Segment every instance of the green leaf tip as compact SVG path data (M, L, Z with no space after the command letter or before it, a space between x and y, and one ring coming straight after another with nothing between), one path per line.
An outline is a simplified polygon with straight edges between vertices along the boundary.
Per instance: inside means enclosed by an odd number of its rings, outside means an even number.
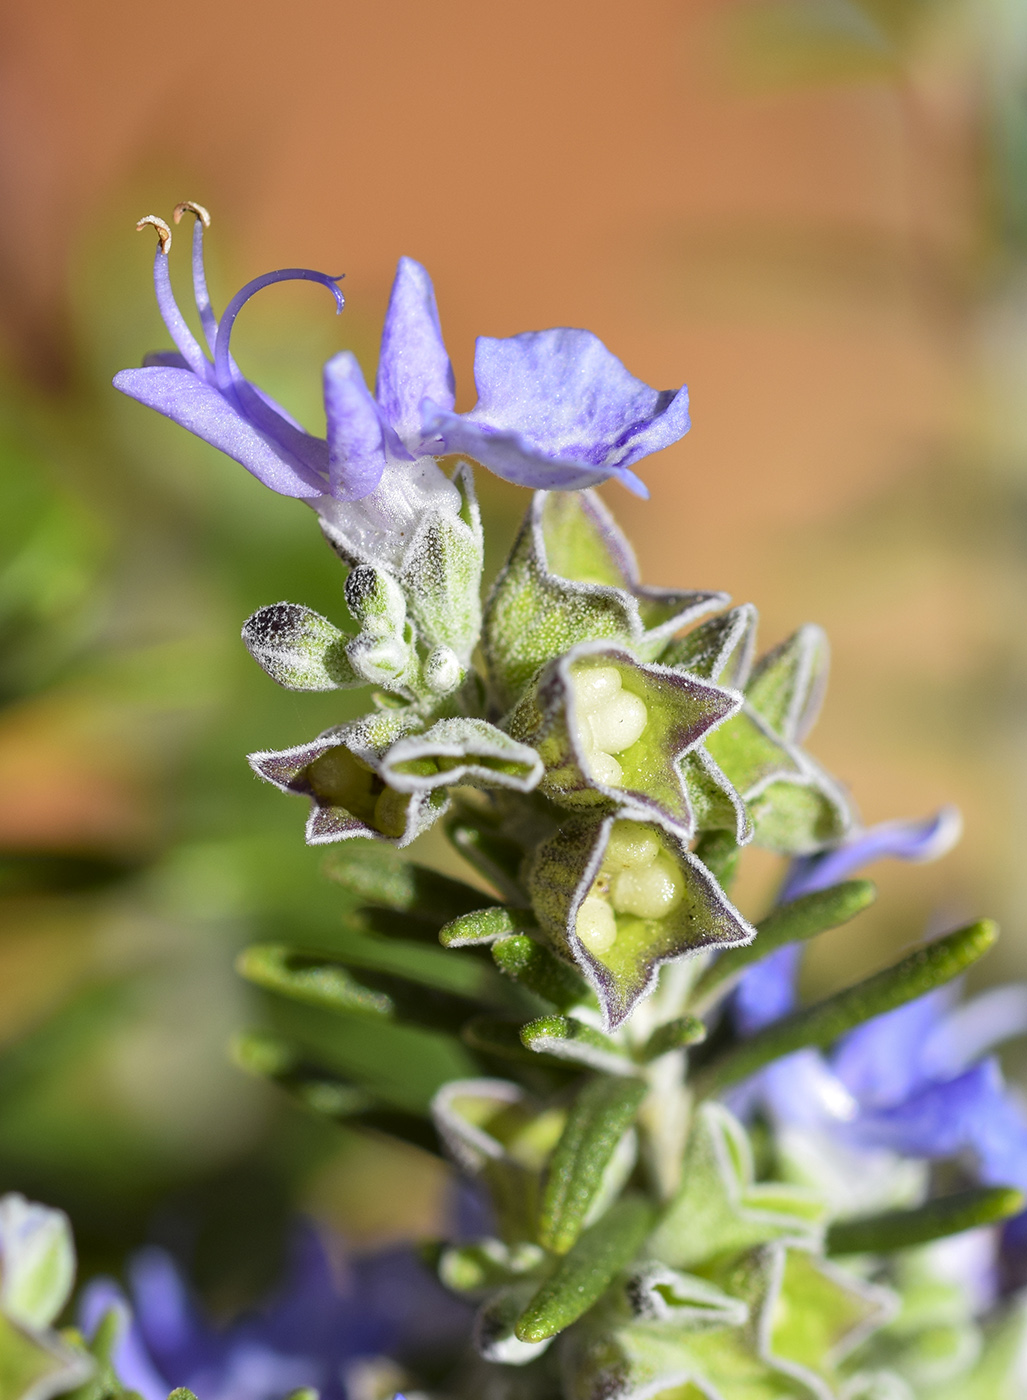
M323 956L306 955L286 945L272 944L256 944L246 949L236 958L236 969L242 977L266 989L300 1001L332 1010L388 1018L394 1014L394 1004L390 997L361 985L340 965Z
M1008 1187L977 1187L932 1200L918 1208L888 1212L873 1216L837 1222L829 1227L826 1237L826 1253L831 1256L865 1253L887 1253L912 1247L981 1226L994 1224L1020 1213L1027 1202L1024 1192Z
M647 1085L641 1080L601 1076L587 1083L577 1096L551 1159L541 1207L538 1237L539 1243L556 1253L566 1254L580 1235L585 1220L603 1184L603 1176L624 1134L632 1124L647 1090Z
M792 1013L725 1052L698 1073L693 1086L698 1097L708 1096L748 1077L767 1064L806 1046L827 1047L854 1027L905 1004L952 980L991 949L998 936L997 923L984 919L920 947L898 963L810 1007Z
M653 1223L654 1210L642 1197L630 1196L621 1199L596 1223L583 1232L570 1252L561 1258L554 1271L534 1296L517 1321L515 1330L518 1340L529 1343L538 1343L553 1337L576 1321L599 1299L616 1276L635 1256Z
M609 1074L618 1075L636 1075L637 1066L614 1040L577 1018L554 1015L539 1017L523 1026L520 1032L521 1042L527 1049Z
M530 911L510 908L503 906L490 906L463 914L445 924L439 933L439 941L445 948L456 948L494 943L499 939L506 939L522 930L536 927L535 917ZM500 963L502 972L508 970Z
M647 1063L673 1051L700 1043L705 1040L707 1032L706 1027L702 1021L691 1015L685 1015L657 1027L641 1051L640 1058Z

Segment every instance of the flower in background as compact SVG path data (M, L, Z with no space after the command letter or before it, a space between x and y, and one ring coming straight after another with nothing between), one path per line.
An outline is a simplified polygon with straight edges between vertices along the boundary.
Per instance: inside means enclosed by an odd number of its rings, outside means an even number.
M101 1278L87 1286L79 1308L84 1334L92 1336L112 1307L120 1311L125 1321L111 1360L122 1383L148 1400L165 1400L170 1390L185 1386L204 1400L279 1400L300 1388L313 1387L326 1400L364 1400L380 1391L390 1396L401 1382L403 1365L444 1357L466 1339L470 1316L465 1306L445 1292L407 1247L346 1259L339 1269L318 1232L308 1225L297 1232L285 1282L263 1307L220 1329L205 1318L170 1256L155 1247L138 1253L129 1265L129 1303L115 1282Z
M419 502L445 494L449 483L432 458L457 453L469 455L505 479L533 488L578 490L615 478L640 495L648 493L630 468L643 457L676 442L689 428L687 389L657 392L633 377L590 331L562 328L476 342L475 377L479 399L471 413L456 414L453 373L443 339L431 280L423 267L407 257L400 260L384 325L375 394L370 394L354 354L340 351L323 368L327 439L311 436L280 406L243 376L231 354L231 335L240 309L260 290L282 280L309 280L328 287L340 312L344 304L337 277L304 268L279 269L250 281L232 298L219 321L207 291L202 239L210 217L202 206L187 201L174 209L176 223L187 210L195 215L192 285L207 349L193 336L172 292L168 264L172 230L152 215L138 225L155 227L159 235L154 271L158 308L177 349L148 356L143 368L120 371L113 383L123 392L169 417L236 460L276 492L305 499L332 517L332 503L370 501L370 517L392 510L415 519Z
M1027 1188L1027 1117L1004 1083L998 1061L986 1053L1003 1040L1027 1031L1027 984L994 988L963 1004L954 986L941 987L850 1032L828 1057L810 1049L783 1058L754 1077L739 1093L737 1106L752 1109L758 1102L771 1117L792 1166L816 1174L822 1185L834 1182L836 1203L849 1214L917 1197L924 1189L924 1161L964 1156L982 1183ZM948 809L923 823L894 822L873 828L843 847L794 862L782 896L789 900L836 883L872 860L887 856L910 860L932 860L949 849L959 834L958 816ZM742 1033L749 1034L792 1010L801 946L792 944L749 971L736 994L734 1013Z

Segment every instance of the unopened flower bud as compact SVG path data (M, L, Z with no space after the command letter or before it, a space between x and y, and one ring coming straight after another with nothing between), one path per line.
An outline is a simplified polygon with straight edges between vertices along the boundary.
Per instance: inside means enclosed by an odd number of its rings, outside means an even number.
M457 688L464 676L464 670L455 652L447 646L438 646L428 656L423 665L423 680L428 689L436 695L445 695Z

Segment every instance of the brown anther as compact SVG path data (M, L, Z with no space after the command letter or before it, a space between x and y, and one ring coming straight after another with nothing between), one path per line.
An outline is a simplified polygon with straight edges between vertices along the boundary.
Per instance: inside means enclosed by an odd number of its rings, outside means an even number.
M159 240L161 253L165 255L169 253L172 240L172 233L167 223L157 216L149 215L139 220L136 225L136 231L142 231L149 226L154 228L157 232Z
M192 212L199 220L205 229L210 227L211 217L207 209L203 206L193 201L182 201L175 206L173 214L174 221L177 226L185 212Z

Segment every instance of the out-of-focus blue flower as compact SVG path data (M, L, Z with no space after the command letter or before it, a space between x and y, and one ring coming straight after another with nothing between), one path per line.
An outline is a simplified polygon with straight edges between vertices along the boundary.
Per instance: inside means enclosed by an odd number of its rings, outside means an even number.
M845 879L878 859L892 858L921 863L938 859L956 844L963 828L958 810L948 806L924 821L896 821L879 824L857 835L839 847L792 861L778 900L783 903L826 888ZM762 960L745 975L735 994L732 1011L741 1033L748 1035L792 1010L796 1003L796 980L803 949L801 944L791 944Z
M1012 984L993 989L963 1004L956 988L945 986L862 1025L843 1039L829 1057L808 1049L770 1065L743 1088L736 1105L747 1109L760 1102L778 1126L828 1131L840 1146L856 1154L887 1151L906 1158L937 1159L969 1154L981 1182L1027 1189L1027 1117L1004 1084L997 1060L985 1055L999 1042L1027 1031L1027 985ZM794 863L782 893L790 899L836 883L871 861L887 855L909 860L933 859L948 850L959 833L958 816L944 811L923 823L892 823L871 829L844 847ZM795 945L770 956L747 975L736 997L735 1016L742 1033L749 1034L791 1010L796 1000L795 983L801 949Z
M479 338L474 362L479 401L469 414L455 414L453 373L441 332L432 283L425 269L408 257L400 260L384 325L375 396L369 392L354 354L340 351L323 370L327 439L311 436L288 413L242 375L231 354L230 341L238 311L259 291L276 282L308 279L329 288L340 312L344 302L335 277L301 267L274 271L250 281L233 297L219 321L212 309L203 268L203 233L210 219L203 207L189 202L175 209L176 223L186 210L196 215L193 250L194 295L207 349L191 332L175 300L167 267L172 231L152 215L138 225L152 225L160 235L153 269L158 307L178 352L149 355L143 368L123 370L113 380L118 389L167 416L235 459L273 490L317 504L323 498L341 502L361 501L377 491L388 473L410 478L422 492L445 481L432 457L466 453L503 478L533 488L578 490L614 477L641 496L648 493L630 468L643 457L676 442L689 428L687 389L657 392L632 376L592 333L583 330L555 329L502 339Z
M112 1306L123 1312L124 1324L113 1360L120 1380L147 1400L165 1400L170 1390L184 1385L204 1400L280 1400L298 1387L315 1387L326 1400L347 1400L346 1373L356 1362L385 1357L402 1364L417 1358L443 1356L466 1339L470 1325L467 1307L446 1293L408 1247L348 1259L339 1267L313 1227L297 1231L286 1281L262 1308L220 1329L205 1318L172 1259L161 1249L146 1249L133 1258L129 1270L129 1301L113 1281L100 1278L87 1286L79 1308L84 1334L91 1335Z

